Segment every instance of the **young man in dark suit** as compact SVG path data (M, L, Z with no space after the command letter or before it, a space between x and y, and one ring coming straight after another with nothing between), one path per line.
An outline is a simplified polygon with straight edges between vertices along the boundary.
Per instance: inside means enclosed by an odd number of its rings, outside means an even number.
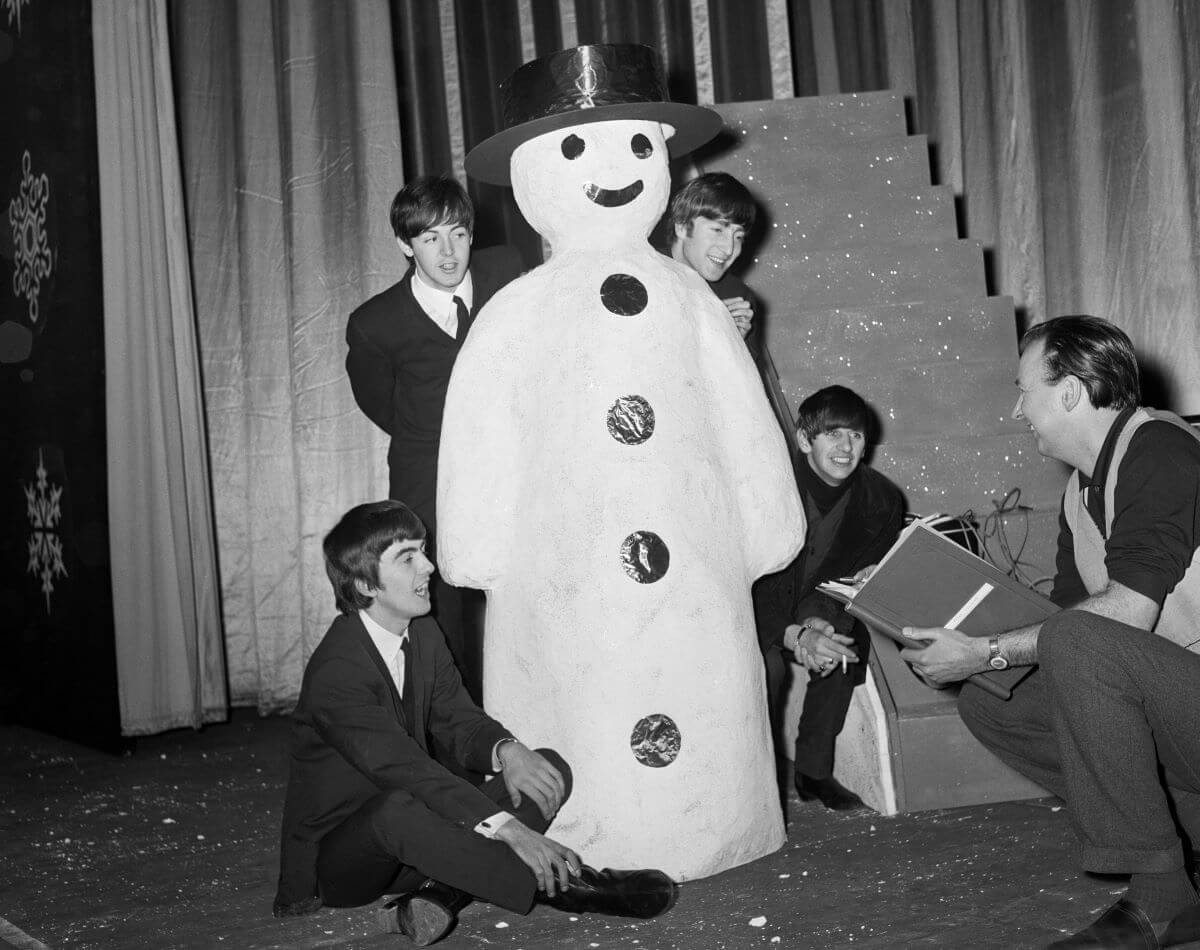
M441 938L454 924L457 912L474 897L523 914L537 901L571 913L593 912L646 918L663 913L675 902L676 885L660 871L596 871L582 864L578 854L543 834L570 793L571 775L566 763L552 750L530 750L470 700L430 610L429 583L435 569L424 552L425 528L409 507L393 500L360 505L348 512L323 541L326 564L340 613L307 664L294 722L289 779L283 821L279 885L274 905L275 916L305 914L327 906L359 906L388 893L403 893L380 911L388 931L404 933L422 946ZM451 773L429 755L430 739L437 739L463 768L500 774L479 788Z
M474 211L465 190L451 177L422 176L408 183L395 195L389 217L400 249L412 266L399 282L361 305L350 316L347 329L347 371L356 402L366 415L392 438L389 450L389 497L408 503L428 528L431 559L436 532L437 459L445 399L452 367L478 310L502 287L521 273L521 263L515 248L503 246L472 253ZM473 698L481 700L482 632L479 599L434 579L434 611Z
M793 777L801 800L818 800L830 809L847 811L866 808L860 799L833 777L835 743L844 723L853 690L864 680L870 641L866 628L816 586L824 581L858 574L877 563L895 542L903 523L904 500L900 491L886 478L861 462L869 441L870 413L866 404L855 392L835 384L810 395L798 408L797 437L803 458L797 460L796 473L808 525L806 544L791 566L758 582L755 600L759 636L767 667L769 696L778 703L784 680L784 656L793 655L810 673L795 746Z

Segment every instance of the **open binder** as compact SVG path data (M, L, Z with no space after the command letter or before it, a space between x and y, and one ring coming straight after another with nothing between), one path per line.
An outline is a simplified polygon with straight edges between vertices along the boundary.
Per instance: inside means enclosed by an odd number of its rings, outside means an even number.
M1055 604L918 520L905 528L866 583L857 586L833 581L818 585L823 592L846 604L846 610L872 628L906 647L921 648L923 644L902 636L903 626L952 628L973 637L988 637L1042 621L1060 610ZM975 674L967 680L1006 700L1014 686L1031 670L1030 666Z

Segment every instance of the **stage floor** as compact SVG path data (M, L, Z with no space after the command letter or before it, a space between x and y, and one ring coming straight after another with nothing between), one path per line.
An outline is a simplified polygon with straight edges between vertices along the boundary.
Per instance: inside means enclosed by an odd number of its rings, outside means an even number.
M303 948L372 948L412 946L403 937L378 933L374 907L322 911L305 918L277 921L270 916L277 866L277 841L286 769L287 721L239 711L228 724L140 739L133 754L115 757L21 728L0 728L0 948ZM1070 860L1071 835L1066 814L1052 799L895 816L840 816L788 799L789 840L784 849L748 866L684 886L675 910L659 920L639 922L597 917L571 918L543 907L524 918L476 902L464 912L456 930L438 946L453 948L619 948L623 950L740 950L744 948L1034 948L1086 924L1124 888L1123 880L1080 875Z

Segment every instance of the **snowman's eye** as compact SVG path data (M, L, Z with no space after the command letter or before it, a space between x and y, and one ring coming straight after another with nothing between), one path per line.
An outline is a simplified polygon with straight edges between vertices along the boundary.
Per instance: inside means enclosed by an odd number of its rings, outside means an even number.
M635 156L641 159L645 159L651 156L653 152L653 146L645 135L638 133L631 138L630 147Z
M572 134L564 138L561 144L561 149L563 156L569 160L573 160L579 157L585 149L585 144L583 140L576 135Z

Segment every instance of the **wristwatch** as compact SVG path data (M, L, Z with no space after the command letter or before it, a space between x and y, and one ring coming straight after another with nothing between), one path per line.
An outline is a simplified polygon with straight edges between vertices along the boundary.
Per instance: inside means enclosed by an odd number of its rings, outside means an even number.
M999 637L992 637L989 641L989 649L990 653L988 664L991 669L999 671L1006 670L1009 666L1009 662L1001 653Z

